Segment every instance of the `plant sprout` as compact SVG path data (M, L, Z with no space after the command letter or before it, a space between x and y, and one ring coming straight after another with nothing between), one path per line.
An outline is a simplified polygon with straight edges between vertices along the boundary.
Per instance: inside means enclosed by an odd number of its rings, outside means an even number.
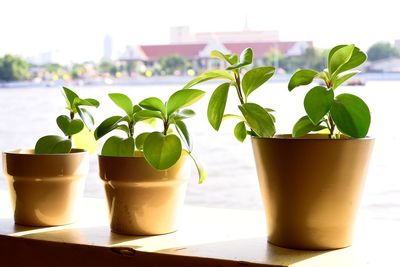
M126 113L122 116L113 116L106 119L95 129L95 138L98 139L115 130L120 130L125 134L125 138L117 136L111 136L105 142L102 149L101 154L105 156L115 156L134 157L136 151L141 151L149 164L154 168L158 170L164 170L169 168L177 162L183 153L187 153L193 160L196 166L199 176L199 183L201 183L206 179L206 175L205 171L193 154L193 144L184 120L196 115L194 111L190 109L183 109L198 101L204 96L205 92L194 89L176 91L169 98L167 102L163 103L159 98L151 97L142 100L138 105L134 105L129 97L120 93L113 93L109 94L110 99L120 108ZM135 127L138 122L155 119L162 122L162 131L145 132L138 134L135 131ZM182 152L182 142L185 146L186 152Z
M371 118L369 109L366 103L360 98L351 94L345 93L335 96L336 89L342 84L349 79L361 71L353 70L366 61L367 55L352 44L350 45L339 45L330 50L328 58L328 68L320 72L313 70L303 69L299 70L293 74L288 85L289 92L298 86L307 85L317 79L322 81L323 85L319 85L314 87L309 90L304 99L304 107L307 115L300 118L294 126L292 134L295 137L301 137L308 133L327 129L331 139L339 139L342 134L355 138L361 138L366 136L368 132Z
M232 54L225 54L215 50L211 52L211 57L219 59L229 66L224 70L211 70L200 75L185 85L183 89L188 89L195 85L214 79L222 79L227 81L218 86L213 93L209 101L207 113L209 122L214 129L218 131L223 120L231 118L239 120L234 129L234 136L242 143L248 134L253 136L264 137L272 137L275 133L275 117L270 113L274 111L269 108L265 108L255 103L247 101L250 95L273 76L275 68L270 66L256 67L249 70L243 75L241 75L242 70L252 64L253 60L253 52L251 48L246 48L240 55ZM225 109L229 92L231 88L235 89L239 103L238 107L242 115L230 114L225 114Z
M67 106L66 108L69 112L69 116L63 115L58 116L56 120L58 126L64 134L65 136L52 135L44 136L38 140L35 146L35 154L46 154L69 153L72 147L72 136L81 132L86 127L89 129L94 126L94 118L85 106L90 107L98 107L100 103L96 100L91 98L81 99L77 94L67 87L63 87L62 91L66 101ZM79 118L75 118L78 113Z

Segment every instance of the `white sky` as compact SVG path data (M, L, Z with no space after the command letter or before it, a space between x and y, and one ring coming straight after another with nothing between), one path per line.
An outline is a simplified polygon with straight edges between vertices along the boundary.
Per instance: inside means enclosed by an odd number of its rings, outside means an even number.
M244 29L246 15L251 30L279 30L281 40L313 40L316 47L329 47L341 43L354 43L364 49L376 41L393 41L400 38L399 18L400 2L393 0L366 1L337 0L333 1L315 0L279 0L273 1L263 0L203 0L199 1L185 0L111 0L0 0L0 55L8 53L30 56L49 51L59 50L72 60L79 61L90 59L97 60L102 56L103 40L106 34L111 35L115 52L121 51L128 44L153 44L169 42L169 30L170 26L188 25L193 32L206 31L238 31Z

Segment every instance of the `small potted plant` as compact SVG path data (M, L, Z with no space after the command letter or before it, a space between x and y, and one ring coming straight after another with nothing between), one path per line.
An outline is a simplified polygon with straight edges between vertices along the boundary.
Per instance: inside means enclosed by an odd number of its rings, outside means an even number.
M291 78L288 86L290 91L299 86L309 84L315 79L321 80L325 85L313 87L305 96L304 105L307 115L300 118L294 126L292 135L275 135L274 120L270 110L253 103L246 103L247 96L272 76L272 67L264 67L252 69L245 73L242 80L240 68L251 63L251 49L243 50L239 60L236 55L224 55L215 50L212 55L229 63L228 69L206 72L188 83L184 88L212 79L222 78L228 81L217 88L211 97L208 109L208 118L212 126L217 130L223 117L233 117L240 120L234 131L236 137L242 142L247 134L251 135L260 187L264 204L268 228L268 241L279 246L300 249L332 249L345 247L351 245L352 230L374 140L366 136L370 125L370 113L368 107L359 97L349 94L340 94L335 96L337 87L360 71L352 70L362 64L368 56L353 45L341 45L333 48L329 53L327 69L320 72L312 70L299 70ZM232 86L236 89L239 99L240 116L224 115L227 91ZM319 134L307 134L310 132L319 132Z
M111 132L119 131L123 133L125 137L113 135L106 140L99 156L99 168L100 176L104 183L106 195L109 207L111 230L115 233L137 235L152 235L169 233L177 230L178 218L182 208L187 184L190 174L189 156L195 162L199 175L199 183L203 182L206 177L205 172L194 156L192 150L192 142L184 120L196 115L193 110L185 108L196 102L204 95L203 91L192 89L176 92L170 96L167 102L163 103L159 98L151 97L142 100L138 105L134 105L129 97L120 93L112 93L108 95L114 103L125 112L124 116L113 116L106 119L96 128L95 133L96 140ZM137 122L157 120L161 123L161 130L148 132L137 133Z
M63 93L66 99L69 116L61 115L57 118L57 124L65 136L50 135L42 137L38 140L34 149L21 149L3 153L4 171L7 178L13 206L15 223L23 225L36 226L52 226L72 223L76 217L76 208L83 191L86 176L88 172L89 164L88 154L84 149L72 148L72 136L86 132L88 127L93 126L94 122L92 115L84 106L99 107L99 102L94 99L82 99L70 89L63 87Z

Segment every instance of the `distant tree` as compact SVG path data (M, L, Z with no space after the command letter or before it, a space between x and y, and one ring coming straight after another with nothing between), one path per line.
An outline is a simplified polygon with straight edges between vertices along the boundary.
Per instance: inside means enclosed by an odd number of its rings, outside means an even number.
M374 61L382 59L390 58L395 57L399 57L399 53L398 49L397 49L389 43L387 42L379 42L374 44L367 50L368 58L370 61Z
M284 55L280 52L281 51L275 48L272 48L266 55L265 57L266 65L274 66L275 68L279 68L280 66L279 62L284 58Z
M186 69L191 67L191 62L187 59L181 56L177 55L170 55L161 58L157 61L163 71L165 71L165 74L169 75L173 74L177 71L179 71L184 72Z
M63 68L60 64L56 63L46 63L48 64L44 64L43 66L47 71L48 72L52 74L56 74L58 75L62 73L63 72Z
M118 70L117 66L115 65L111 62L107 60L102 60L104 61L101 61L97 68L100 73L108 73L114 76Z
M85 66L82 64L81 64L76 63L72 65L71 74L71 75L73 79L82 78L86 71Z
M8 54L1 58L0 59L0 80L7 81L16 81L25 80L28 78L29 74L29 66L28 62L21 58L19 57Z

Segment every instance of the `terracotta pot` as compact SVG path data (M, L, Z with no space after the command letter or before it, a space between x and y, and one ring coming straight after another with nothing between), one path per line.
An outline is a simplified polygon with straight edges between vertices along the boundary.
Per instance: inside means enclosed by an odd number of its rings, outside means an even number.
M182 156L180 160L172 167L163 171L158 171L152 168L143 157L121 157L99 156L99 165L100 177L103 181L109 208L111 231L122 234L137 235L153 235L169 233L177 230L178 226L178 220L183 204L187 184L190 174L190 166L186 156Z
M252 142L261 192L266 214L269 242L280 246L298 249L313 249L317 250L343 248L351 245L352 241L353 227L374 142L373 138L332 140L323 135L309 135L304 138L292 138L288 135L283 135L273 138L252 138Z
M3 153L3 167L8 183L14 214L15 223L23 225L36 226L52 226L69 224L75 221L76 217L76 207L83 193L85 179L88 173L89 165L89 156L84 150L73 149L69 154L34 154L33 150L19 150Z

